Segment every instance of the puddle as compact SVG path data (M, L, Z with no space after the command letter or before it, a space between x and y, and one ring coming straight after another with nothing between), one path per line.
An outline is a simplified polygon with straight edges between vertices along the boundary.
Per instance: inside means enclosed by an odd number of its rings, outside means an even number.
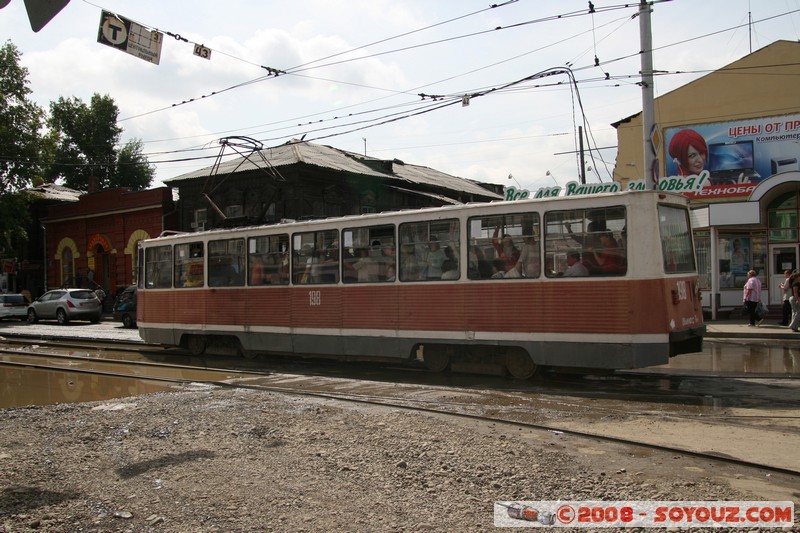
M60 360L43 347L37 347L46 354L39 361L62 366L63 370L46 370L23 366L0 366L0 408L105 400L174 389L177 385L157 381L151 378L166 377L194 382L230 380L248 377L230 369L225 376L199 369L171 367L170 363L194 363L214 367L223 365L208 360L196 361L185 356L173 358L166 353L150 359L164 366L134 367L123 359L131 354L120 354L118 363L104 363L103 371L139 375L128 377L82 373L82 369L91 370L95 360L91 357L84 361ZM563 376L545 376L543 381L517 382L502 378L481 375L412 373L405 376L386 372L385 367L355 366L344 363L323 363L316 361L306 365L328 379L339 377L343 379L370 380L373 388L378 383L405 383L446 388L425 394L425 400L440 393L439 402L458 403L474 400L470 391L491 389L508 393L518 392L527 395L534 391L545 393L544 401L557 403L558 393L581 397L582 388L571 381L562 384ZM777 345L749 345L721 342L706 342L704 352L676 356L666 365L651 367L646 370L666 373L681 372L737 377L744 375L786 377L800 377L800 349ZM684 410L695 410L706 413L743 403L742 397L724 389L730 381L702 383L702 391L696 390L699 385L688 379L622 380L612 376L591 379L585 393L596 402L600 396L611 402L617 396L628 403L633 392L644 405L655 403L671 405ZM297 360L284 361L259 359L254 361L235 360L237 367L247 366L273 372L299 364ZM786 392L767 387L750 390L744 397L756 402L768 397L775 401L785 395L796 394L796 388ZM26 347L17 355L2 355L0 361L25 365L30 363L32 347ZM491 400L510 409L515 400L501 396ZM314 379L305 375L283 378L290 380ZM117 358L110 349L103 357ZM77 350L70 355L83 355ZM449 387L459 388L458 393Z
M721 373L748 374L794 376L800 376L800 348L777 345L747 345L706 342L703 352L684 354L671 358L668 364L651 368L658 368L674 370L686 370Z
M143 379L93 375L75 372L43 370L28 368L0 367L0 408L96 401L127 397L150 393L175 389L176 385L157 382Z

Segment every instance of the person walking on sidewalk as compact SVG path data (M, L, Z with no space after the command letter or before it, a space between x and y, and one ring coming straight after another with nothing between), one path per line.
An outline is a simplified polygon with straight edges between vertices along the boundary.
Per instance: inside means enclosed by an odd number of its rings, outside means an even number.
M792 331L797 332L800 325L800 274L793 272L787 282L791 288L790 298L790 302L792 310L792 317L789 326Z
M784 326L788 326L792 317L792 308L790 298L792 295L792 289L790 277L791 277L792 271L787 269L784 273L785 277L784 281L778 286L783 290L782 311L782 319L779 325Z
M763 319L757 319L757 308L758 304L761 300L761 294L762 288L761 283L757 276L757 272L751 269L748 273L748 279L743 289L743 301L749 316L749 326L754 327L762 322Z

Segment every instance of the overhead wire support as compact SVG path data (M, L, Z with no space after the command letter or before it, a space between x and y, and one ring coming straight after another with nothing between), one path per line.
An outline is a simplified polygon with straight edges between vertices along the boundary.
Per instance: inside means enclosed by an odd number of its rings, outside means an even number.
M242 136L229 136L219 140L220 150L214 162L211 166L202 193L211 206L222 218L226 218L209 196L223 184L227 178L248 162L259 168L272 177L280 181L287 181L265 156L263 150L263 144L259 141L250 137ZM219 172L226 149L229 148L242 157L237 165L214 184L215 178L219 178ZM258 154L263 166L251 160L252 154Z

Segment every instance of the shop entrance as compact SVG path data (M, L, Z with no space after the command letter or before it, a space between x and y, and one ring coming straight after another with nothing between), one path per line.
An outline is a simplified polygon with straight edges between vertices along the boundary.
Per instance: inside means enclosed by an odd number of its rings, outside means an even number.
M779 305L782 303L783 293L779 286L785 279L784 270L794 270L798 268L798 245L796 244L773 244L769 245L770 251L769 289L769 304L774 305Z

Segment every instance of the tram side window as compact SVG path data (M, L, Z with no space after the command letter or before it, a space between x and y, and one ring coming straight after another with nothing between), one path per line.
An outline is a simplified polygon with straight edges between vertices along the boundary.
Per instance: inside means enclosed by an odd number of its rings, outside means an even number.
M248 259L249 285L253 286L268 285L284 285L289 283L289 238L288 234L264 236L250 238L248 244Z
M174 285L176 288L191 287L200 287L204 285L204 251L202 242L195 242L175 245L174 254Z
M231 286L243 286L245 277L244 272L245 265L244 260L244 238L231 239L208 241L208 283L210 287Z
M292 265L292 280L294 284L314 284L339 283L339 242L337 230L324 230L322 231L293 233Z
M366 227L346 229L342 232L342 247L343 281L347 283L382 282L393 282L396 278L396 258L395 231L393 225L383 225Z
M172 246L157 246L144 249L144 282L146 288L170 288L172 285Z
M624 207L614 207L604 208L578 209L573 210L548 212L545 216L545 272L548 277L576 277L592 275L618 276L626 274L627 268L626 216Z
M418 222L401 224L399 228L400 251L399 256L399 280L404 281L455 280L460 279L459 256L460 228L458 220L452 219Z
M660 235L665 273L691 273L696 271L695 257L692 245L691 229L688 210L674 206L658 205L658 211Z
M468 275L470 279L509 279L525 277L530 278L540 277L541 263L539 216L535 213L519 213L484 217L474 217L469 220L469 232Z

